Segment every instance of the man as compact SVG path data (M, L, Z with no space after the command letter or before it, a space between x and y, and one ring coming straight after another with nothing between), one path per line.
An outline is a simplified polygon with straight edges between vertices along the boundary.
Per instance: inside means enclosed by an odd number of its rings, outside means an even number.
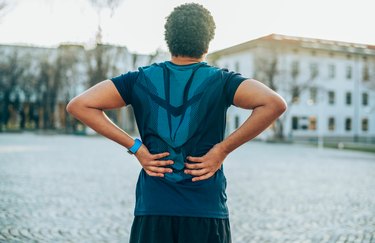
M201 5L194 3L177 6L168 17L165 26L165 39L171 53L171 60L140 68L136 71L129 72L97 84L70 101L67 107L67 111L102 135L122 145L135 155L143 168L140 172L136 190L135 216L131 231L130 242L146 243L193 242L202 243L231 242L231 236L225 189L226 181L223 171L223 163L228 154L260 133L285 111L286 103L278 94L256 80L244 78L240 74L208 65L204 60L210 41L214 38L215 24L210 12ZM110 121L102 110L119 108L129 104L133 106L135 116L141 139L134 139ZM227 108L232 105L253 111L248 119L238 129L224 140Z

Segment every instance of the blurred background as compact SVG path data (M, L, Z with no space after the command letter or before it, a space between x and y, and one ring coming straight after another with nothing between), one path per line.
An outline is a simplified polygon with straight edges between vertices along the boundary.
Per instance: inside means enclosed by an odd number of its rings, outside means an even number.
M231 155L226 164L228 182L228 204L231 210L234 242L375 242L375 32L373 27L375 3L371 0L324 1L290 0L212 1L196 0L210 10L216 22L216 34L206 59L209 64L227 68L263 82L284 97L288 104L288 110L263 133ZM0 0L0 242L127 242L132 217L134 187L140 166L133 158L125 155L123 148L104 138L66 112L66 106L71 99L97 83L145 65L171 58L164 40L164 20L175 7L187 1L179 0ZM105 111L112 121L131 135L138 136L132 106L123 108ZM228 109L226 135L234 131L247 119L251 112L233 106Z
M211 64L237 71L250 78L256 78L278 92L287 100L289 107L288 112L258 138L265 140L299 141L338 146L369 150L373 147L365 144L375 143L375 113L375 34L370 25L374 20L370 10L373 5L372 1L314 1L254 1L246 2L237 0L229 3L224 1L198 1L211 10L217 24L216 36L211 46L207 61ZM51 130L61 133L93 133L90 129L71 117L65 110L68 101L86 89L101 81L148 64L170 58L163 36L165 18L181 1L82 0L78 1L38 0L19 0L13 1L1 0L0 41L0 71L1 131L26 131ZM133 114L130 108L108 112L109 117L129 132L137 132ZM228 113L227 135L238 127L247 117L247 112L231 108Z

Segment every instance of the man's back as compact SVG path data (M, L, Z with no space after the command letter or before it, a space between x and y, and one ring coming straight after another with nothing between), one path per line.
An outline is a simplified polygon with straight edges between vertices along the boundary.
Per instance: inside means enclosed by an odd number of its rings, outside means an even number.
M226 181L222 169L218 170L210 179L199 182L191 182L192 176L184 173L185 165L187 156L201 156L208 152L213 146L224 139L227 108L232 104L235 91L241 82L245 80L241 75L211 66L204 62L185 65L177 65L168 61L140 68L135 72L130 72L112 79L117 88L120 92L125 91L122 95L126 104L131 104L134 109L135 116L142 141L152 154L168 151L170 155L164 158L165 160L172 159L174 163L171 167L174 172L165 174L164 178L150 177L142 169L137 185L136 215L150 214L219 217L227 217L226 197L225 193Z
M186 155L197 156L204 155L211 147L223 140L224 136L227 109L232 103L234 92L244 78L237 74L213 67L204 62L185 65L177 65L168 61L149 66L139 68L136 79L128 80L121 82L132 82L127 92L131 92L131 100L124 100L128 104L132 104L141 138L151 153L160 153L166 151L170 152L169 156L163 159L173 159L173 173L164 175L166 179L176 182L192 178L183 172ZM115 80L115 84L120 87L121 83Z

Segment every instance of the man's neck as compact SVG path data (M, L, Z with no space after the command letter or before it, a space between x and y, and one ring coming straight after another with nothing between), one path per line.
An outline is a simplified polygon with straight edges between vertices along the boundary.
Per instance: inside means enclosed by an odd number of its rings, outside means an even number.
M186 65L201 62L204 60L204 56L200 57L202 58L197 58L182 56L172 56L171 61L173 63L177 65Z

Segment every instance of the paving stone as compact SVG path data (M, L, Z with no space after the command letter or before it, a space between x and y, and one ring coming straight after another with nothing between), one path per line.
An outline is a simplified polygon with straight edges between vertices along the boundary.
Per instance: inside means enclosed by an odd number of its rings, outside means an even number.
M72 243L128 242L133 215L135 185L140 168L135 158L124 153L125 149L113 142L102 137L93 137L62 135L52 136L27 134L0 134L0 243L37 242ZM250 142L238 149L228 156L224 164L224 169L228 182L227 191L232 233L232 242L237 243L293 243L350 243L375 243L375 154L327 149L319 150L315 148L299 145L269 144ZM10 153L12 147L25 149Z

